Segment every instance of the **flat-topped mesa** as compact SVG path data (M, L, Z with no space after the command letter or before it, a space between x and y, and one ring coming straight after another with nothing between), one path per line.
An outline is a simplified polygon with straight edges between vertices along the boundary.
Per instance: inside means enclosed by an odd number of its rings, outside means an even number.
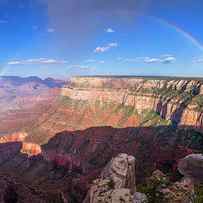
M86 101L91 104L94 104L95 102L108 103L134 107L138 114L142 115L144 111L152 111L157 113L164 119L172 122L175 126L180 125L191 126L202 129L203 125L203 80L187 79L181 79L177 78L173 79L169 78L158 78L124 77L73 77L67 87L62 88L61 95L77 101Z
M129 77L125 76L115 77L97 77L91 76L93 77L75 77L71 78L71 81L69 85L74 88L101 88L124 89L135 90L140 88L145 89L156 88L160 89L165 88L170 88L176 90L188 90L192 88L194 86L201 86L203 82L203 80L188 79L174 78L176 79L168 78L164 78L158 77L160 78L153 77L155 78L145 77Z

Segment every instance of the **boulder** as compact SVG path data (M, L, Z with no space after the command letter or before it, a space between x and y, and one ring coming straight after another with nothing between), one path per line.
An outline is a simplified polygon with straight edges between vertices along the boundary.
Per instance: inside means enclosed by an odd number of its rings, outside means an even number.
M201 154L191 154L187 156L179 161L178 168L179 172L186 177L193 179L196 182L203 182L203 155Z
M134 198L133 194L135 191L135 159L133 156L129 156L126 154L120 154L116 157L112 159L107 166L106 166L101 174L101 178L94 181L83 203L120 203L118 202L127 203L140 203L142 202L137 202L132 199L136 199L136 195Z
M101 178L106 179L104 178L109 178L113 180L114 186L115 189L126 188L130 189L133 194L135 191L135 159L133 156L129 156L126 154L119 154L117 157L113 158L110 162L104 169L101 175Z

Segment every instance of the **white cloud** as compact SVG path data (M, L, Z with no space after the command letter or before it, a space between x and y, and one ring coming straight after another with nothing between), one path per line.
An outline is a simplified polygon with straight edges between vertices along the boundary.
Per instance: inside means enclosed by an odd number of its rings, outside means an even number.
M69 62L65 60L50 59L44 58L35 58L37 59L32 59L20 60L10 61L9 60L8 65L31 65L46 64L50 64L48 65L55 64L66 64Z
M108 44L105 46L100 47L102 46L95 47L97 48L93 51L96 53L102 53L107 51L111 49L112 48L114 48L118 47L118 43L114 42Z
M108 46L111 47L118 47L118 43L114 42L113 43L109 43Z
M17 65L22 63L19 61L10 61L9 63L8 61L8 65Z
M165 54L166 55L162 55L159 57L152 57L146 56L148 57L143 57L127 58L119 58L119 61L124 62L130 63L137 62L141 62L141 63L143 62L148 64L155 63L169 64L175 62L176 60L176 59L173 55Z
M144 61L146 63L157 63L168 64L172 63L176 61L176 58L172 55L164 54L166 55L163 55L159 57L157 57L153 58L155 57L150 58L152 57L146 57Z
M160 62L160 59L158 58L154 58L146 57L144 60L145 63L155 63Z
M116 31L111 28L107 28L106 31L108 33L114 33Z
M199 57L201 58L194 58L193 61L195 63L203 63L203 57Z
M161 59L162 64L163 63L166 64L172 63L176 61L176 58L173 56L167 56Z
M48 28L47 32L51 33L55 32L55 29L53 28Z
M96 53L102 53L107 51L111 48L107 46L105 47L95 47L97 48L93 51Z

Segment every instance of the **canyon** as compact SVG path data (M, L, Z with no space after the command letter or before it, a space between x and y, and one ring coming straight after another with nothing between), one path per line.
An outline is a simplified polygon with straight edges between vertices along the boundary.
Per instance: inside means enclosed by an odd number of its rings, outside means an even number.
M15 132L24 132L28 133L27 141L39 144L44 144L53 136L57 133L66 130L74 131L75 130L83 130L90 127L103 126L111 126L116 128L161 125L165 126L172 125L174 128L184 126L194 128L199 131L202 131L203 89L202 80L188 79L154 78L124 77L73 77L72 79L59 87L50 87L45 91L40 88L38 90L41 100L38 100L32 88L23 100L24 102L19 109L12 104L12 108L1 114L0 132L2 135ZM22 100L21 94L15 98L18 102ZM5 101L4 96L1 100Z
M203 102L203 80L199 79L163 78L115 76L110 77L104 76L87 76L85 77L73 77L68 82L48 80L24 79L16 84L12 82L10 78L5 78L0 88L2 95L0 102L2 108L0 130L0 182L6 186L0 191L2 202L8 203L4 199L12 196L14 202L27 202L31 198L33 202L88 203L97 203L103 195L107 198L111 198L113 202L118 202L118 197L121 193L126 203L141 203L147 198L150 203L157 203L150 181L163 178L168 180L168 185L157 192L165 199L159 203L170 202L171 196L176 197L173 203L182 203L176 194L184 196L185 191L192 195L196 191L196 186L200 184L191 182L189 174L201 176L201 156L198 161L198 156L194 158L193 154L201 154L203 142L202 122ZM122 174L128 164L127 180L119 182L119 176L110 180L116 169L118 174ZM190 154L192 158L193 169L184 163L191 161ZM190 196L186 196L184 203L189 203ZM92 192L97 188L100 192ZM11 99L12 93L16 97ZM21 185L20 190L16 185ZM19 102L23 104L19 108Z
M74 100L79 100L93 102L93 103L99 101L103 103L108 102L132 107L136 110L138 114L142 114L145 111L153 111L159 114L163 119L170 120L175 125L181 125L194 126L200 129L202 128L202 117L201 106L203 90L203 80L192 80L188 79L186 80L165 78L165 79L148 78L120 77L109 78L101 77L77 77L72 79L68 87L63 88L61 93L63 96L67 96Z

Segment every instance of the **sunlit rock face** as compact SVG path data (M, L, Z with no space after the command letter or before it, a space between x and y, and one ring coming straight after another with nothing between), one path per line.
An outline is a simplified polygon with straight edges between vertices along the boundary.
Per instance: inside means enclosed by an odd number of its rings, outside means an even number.
M41 149L40 145L37 144L24 142L28 135L27 133L23 132L17 132L19 133L14 133L10 135L5 135L0 137L0 144L9 143L17 143L18 141L19 145L21 142L21 150L20 150L21 152L26 154L30 156L32 156L36 155L41 154Z
M27 133L23 132L16 132L18 133L14 133L10 135L5 135L0 137L0 143L15 142L23 142L26 138L28 135Z
M36 87L28 80L25 84L16 86L21 95L11 101L16 102L17 106L22 108L13 109L12 107L6 114L0 114L1 123L0 126L0 132L2 135L25 130L28 134L26 141L31 143L44 144L57 133L66 130L72 131L79 130L83 130L93 126L110 126L118 128L146 126L166 126L171 125L175 128L179 126L189 126L202 131L203 122L202 103L203 103L202 86L202 81L190 80L183 80L179 79L175 80L170 79L115 77L75 77L64 86L57 86L51 87L41 83ZM2 103L2 105L11 103L10 102ZM24 87L26 90L22 96ZM1 98L5 98L2 94Z
M181 125L194 126L197 128L202 128L202 110L200 106L200 100L202 100L202 81L194 80L170 80L141 78L119 77L76 77L71 79L71 84L68 86L63 88L61 93L63 96L67 96L75 100L90 101L88 102L93 103L96 101L107 102L107 101L128 106L133 106L140 115L143 111L152 110L160 114L162 118L173 121L174 125Z
M42 151L40 145L38 145L36 144L23 142L22 145L21 153L24 153L30 156L35 156L41 154Z

